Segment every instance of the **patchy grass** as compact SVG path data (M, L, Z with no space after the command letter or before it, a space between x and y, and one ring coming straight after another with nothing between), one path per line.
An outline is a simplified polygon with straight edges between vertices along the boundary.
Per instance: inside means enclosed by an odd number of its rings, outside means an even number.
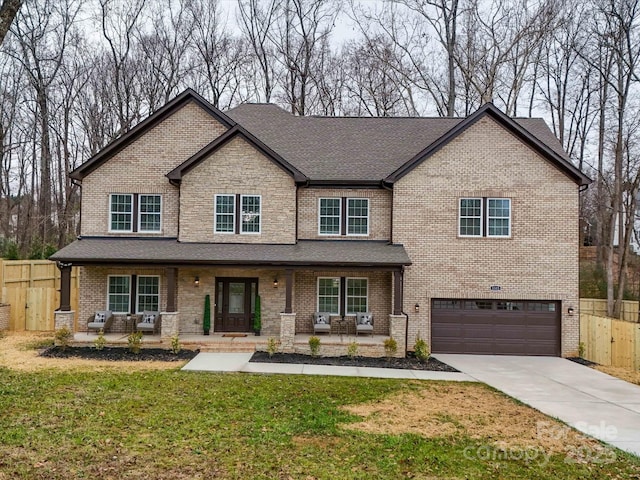
M174 365L126 365L86 367L92 362L51 359L34 364L33 352L18 348L22 343L9 334L0 343L0 480L29 479L66 480L80 478L123 479L367 479L371 478L456 479L513 478L546 479L639 478L640 460L616 450L611 450L482 385L357 378L194 373L177 371ZM13 348L22 359L11 362ZM541 420L546 426L542 434L538 429ZM562 433L558 443L549 437Z
M598 365L593 368L607 374L621 379L634 384L640 385L640 371L637 371L620 367L606 366Z

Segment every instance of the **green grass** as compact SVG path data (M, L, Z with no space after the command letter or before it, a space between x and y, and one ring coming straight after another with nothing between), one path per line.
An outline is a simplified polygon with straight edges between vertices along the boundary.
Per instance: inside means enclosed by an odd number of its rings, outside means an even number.
M415 435L376 435L343 430L339 425L359 418L339 410L339 406L382 398L398 391L421 388L419 382L355 378L182 373L178 371L153 371L122 373L102 373L74 371L25 373L0 368L0 479L62 479L99 478L128 479L255 478L274 479L469 478L552 478L557 479L636 478L640 471L640 461L618 452L615 464L566 464L564 456L554 456L544 465L524 459L479 459L464 452L474 452L491 442L461 437L428 439Z

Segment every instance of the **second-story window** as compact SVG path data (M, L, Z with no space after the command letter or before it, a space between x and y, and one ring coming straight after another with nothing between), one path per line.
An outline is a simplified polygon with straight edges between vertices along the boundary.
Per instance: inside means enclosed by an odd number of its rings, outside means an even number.
M215 206L214 233L243 234L257 234L261 233L261 195L227 194L217 194L215 197Z
M110 194L110 210L109 231L122 233L127 232L156 233L160 233L162 229L161 213L162 209L162 200L161 195L153 194L118 194Z
M365 198L319 198L319 220L318 230L320 235L334 235L367 236L369 233L369 199Z
M458 220L459 228L458 232L460 237L511 237L511 200L507 198L461 198L459 201L459 211Z

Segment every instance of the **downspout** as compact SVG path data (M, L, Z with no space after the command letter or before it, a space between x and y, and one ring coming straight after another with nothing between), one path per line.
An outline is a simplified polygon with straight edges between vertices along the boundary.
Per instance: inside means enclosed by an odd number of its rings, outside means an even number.
M71 178L71 183L79 187L80 199L79 218L78 227L77 225L78 232L77 239L81 239L81 232L82 210L82 182L77 180L73 178Z
M301 183L296 182L296 186L295 215L295 245L298 241L299 231L299 190L301 185L305 187L309 187L309 181L308 178L305 182Z
M381 187L386 190L390 192L391 192L391 206L389 214L390 214L390 221L389 242L391 244L393 244L393 214L394 210L393 187L391 186L387 186L387 185L384 180L382 181L381 182Z

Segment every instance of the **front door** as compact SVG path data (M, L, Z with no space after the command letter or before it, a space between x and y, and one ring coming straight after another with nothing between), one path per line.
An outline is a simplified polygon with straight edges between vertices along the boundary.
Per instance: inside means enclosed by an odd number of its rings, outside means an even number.
M253 316L255 305L255 299L257 292L258 279L254 278L216 278L216 294L215 317L214 332L252 332Z

